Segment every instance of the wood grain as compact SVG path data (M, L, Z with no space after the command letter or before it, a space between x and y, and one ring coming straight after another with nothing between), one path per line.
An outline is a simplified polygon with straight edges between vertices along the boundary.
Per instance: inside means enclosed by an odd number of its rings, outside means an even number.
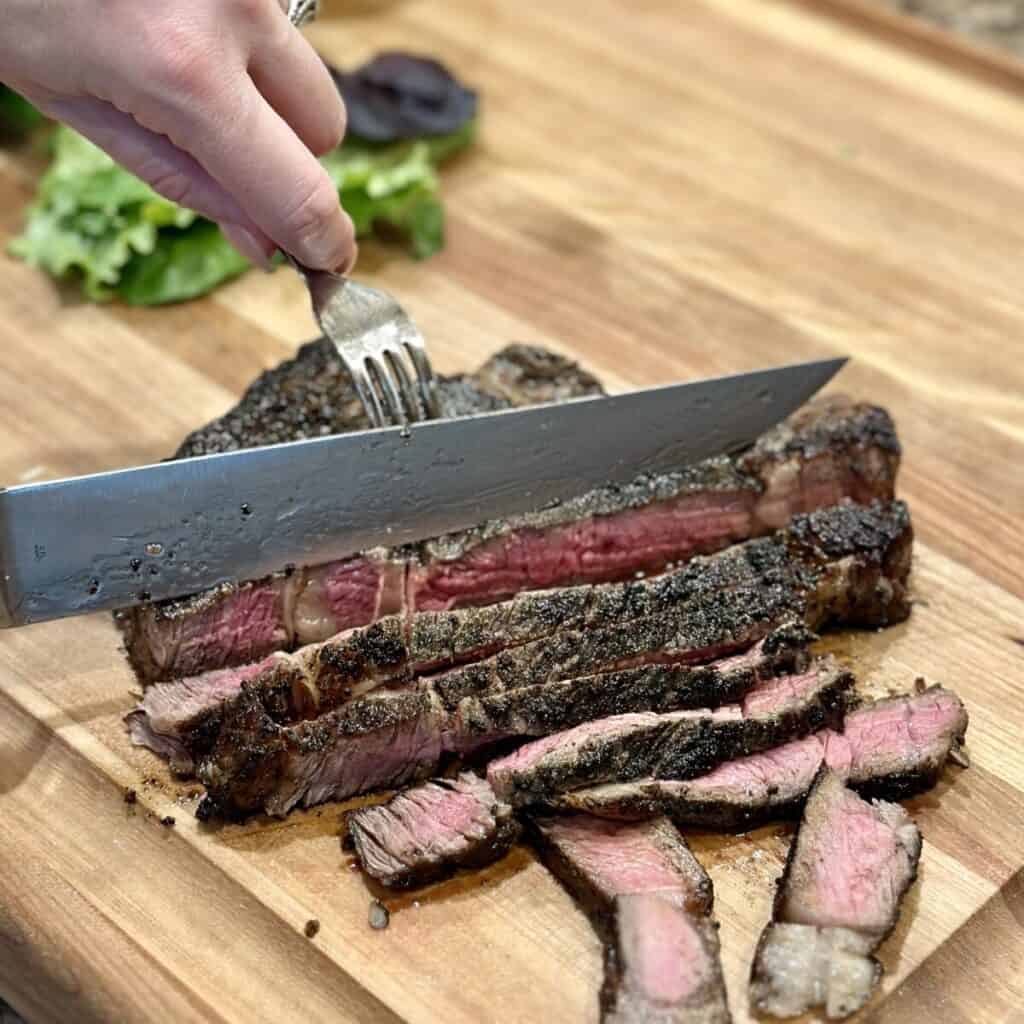
M817 11L824 12L874 36L891 40L947 67L952 67L1000 87L1024 93L1024 65L1012 55L975 41L960 33L954 34L938 26L884 6L880 0L790 0Z
M843 352L854 356L840 386L891 408L906 447L900 490L912 506L918 537L913 620L897 629L831 640L872 693L907 689L918 674L954 687L969 704L972 766L910 804L926 838L922 872L896 933L881 950L887 977L864 1019L916 1023L1013 1020L1022 1003L1023 754L1024 560L1019 540L1024 496L1024 290L1019 256L1024 238L1024 100L1008 84L900 45L900 35L821 16L822 5L764 0L570 0L512 5L492 0L335 0L310 36L332 58L348 64L386 46L433 52L482 90L485 114L480 145L446 172L449 248L425 264L367 244L360 267L365 277L397 292L422 326L441 370L464 369L509 340L536 341L578 357L617 389ZM343 809L333 805L278 821L208 829L193 819L194 794L171 781L157 759L128 745L121 723L134 689L109 620L99 616L0 636L0 992L33 1021L305 1020L489 1022L596 1021L600 950L584 918L526 850L517 851L491 871L392 901L392 923L383 933L367 927L370 893L337 843ZM225 410L249 380L314 333L301 285L291 274L251 274L205 300L159 311L90 306L5 256L0 261L0 481L13 482L145 462L169 454L188 430ZM744 1022L746 971L788 843L789 828L775 825L744 837L692 837L715 882L731 1006ZM39 154L0 154L0 242L16 230ZM322 922L315 940L302 935L309 918Z

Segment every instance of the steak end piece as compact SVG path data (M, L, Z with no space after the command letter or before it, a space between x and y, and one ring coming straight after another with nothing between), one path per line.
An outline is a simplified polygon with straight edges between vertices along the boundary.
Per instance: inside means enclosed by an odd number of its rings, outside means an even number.
M921 848L920 832L901 806L883 801L868 802L848 788L841 776L824 766L814 783L777 892L771 922L762 934L752 966L750 1000L756 1012L790 1018L822 1005L830 1019L843 1019L866 1005L881 975L880 965L870 956L896 925L901 899L915 879Z
M720 963L717 928L711 917L713 896L711 881L677 830L664 818L640 824L615 824L584 816L556 819L534 818L529 830L545 863L583 908L605 946L605 978L600 997L603 1021L619 1024L726 1024L730 1019Z
M460 867L481 868L503 857L518 837L520 829L511 808L498 800L486 781L468 771L453 779L436 779L399 793L387 803L354 811L348 818L348 830L364 871L383 885L393 888L409 888L444 879Z
M846 716L843 733L825 730L765 751L725 762L704 776L684 781L661 780L648 777L631 782L606 784L563 794L554 803L557 809L594 814L611 818L636 819L667 813L678 825L709 829L748 830L771 820L798 816L818 771L825 765L844 778L860 795L894 800L910 796L934 786L949 759L962 747L969 719L960 699L948 689L935 685L919 693L881 700L861 707Z

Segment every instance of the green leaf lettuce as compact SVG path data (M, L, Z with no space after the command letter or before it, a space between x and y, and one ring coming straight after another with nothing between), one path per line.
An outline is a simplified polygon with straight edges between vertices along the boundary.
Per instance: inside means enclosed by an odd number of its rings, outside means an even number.
M39 125L45 120L42 114L30 103L19 94L8 87L0 84L0 136L23 136Z
M77 277L87 297L99 302L116 296L129 304L150 305L180 301L202 295L249 267L212 223L163 198L80 135L62 125L53 134L53 160L40 182L22 234L11 243L11 253L57 277ZM322 159L361 238L373 233L403 238L416 258L426 258L444 246L444 213L438 195L437 164L473 140L473 123L453 135L424 140L376 145L350 140Z

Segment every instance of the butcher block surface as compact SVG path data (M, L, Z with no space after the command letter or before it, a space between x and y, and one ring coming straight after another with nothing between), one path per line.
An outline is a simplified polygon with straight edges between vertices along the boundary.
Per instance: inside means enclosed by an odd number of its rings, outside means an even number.
M885 981L860 1020L921 1023L1024 1020L1024 549L1021 544L1024 483L1024 97L990 80L815 7L772 0L583 0L513 4L490 0L337 2L309 33L324 53L345 64L394 46L437 55L483 92L482 141L445 173L448 249L424 264L366 244L359 274L397 293L423 329L440 370L466 369L510 340L540 343L578 358L616 390L840 354L854 357L835 386L891 410L906 448L898 492L910 503L917 533L912 620L885 632L842 636L827 643L875 693L911 689L917 675L955 688L969 707L971 769L949 768L938 789L908 804L925 837L922 867L895 934L881 947ZM173 783L159 760L130 746L121 723L136 689L109 618L103 615L0 634L0 991L29 1021L112 1021L597 1022L600 945L564 891L522 847L488 871L394 899L386 931L368 927L370 891L339 845L340 806L218 828L197 823L188 787ZM0 481L8 484L160 460L188 431L228 409L248 382L315 334L298 276L254 272L204 301L153 311L88 305L28 267L0 257ZM729 999L737 1021L747 1021L746 975L792 830L779 824L742 837L690 837L714 881ZM0 242L17 230L37 159L24 151L0 155Z

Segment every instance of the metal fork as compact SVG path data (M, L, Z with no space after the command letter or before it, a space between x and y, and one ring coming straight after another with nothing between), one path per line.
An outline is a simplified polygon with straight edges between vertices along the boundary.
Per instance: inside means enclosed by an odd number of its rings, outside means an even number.
M358 283L334 273L310 269L286 254L286 258L305 279L311 296L314 315L323 333L335 346L354 383L357 392L374 427L404 424L438 416L436 379L428 358L423 338L408 315L390 294Z
M410 318L391 295L329 272L312 270L285 253L289 262L305 279L311 296L314 315L324 335L332 342L351 376L358 394L374 427L405 424L437 416L436 380L427 355L424 340ZM287 0L287 16L294 26L301 27L316 18L320 0Z

